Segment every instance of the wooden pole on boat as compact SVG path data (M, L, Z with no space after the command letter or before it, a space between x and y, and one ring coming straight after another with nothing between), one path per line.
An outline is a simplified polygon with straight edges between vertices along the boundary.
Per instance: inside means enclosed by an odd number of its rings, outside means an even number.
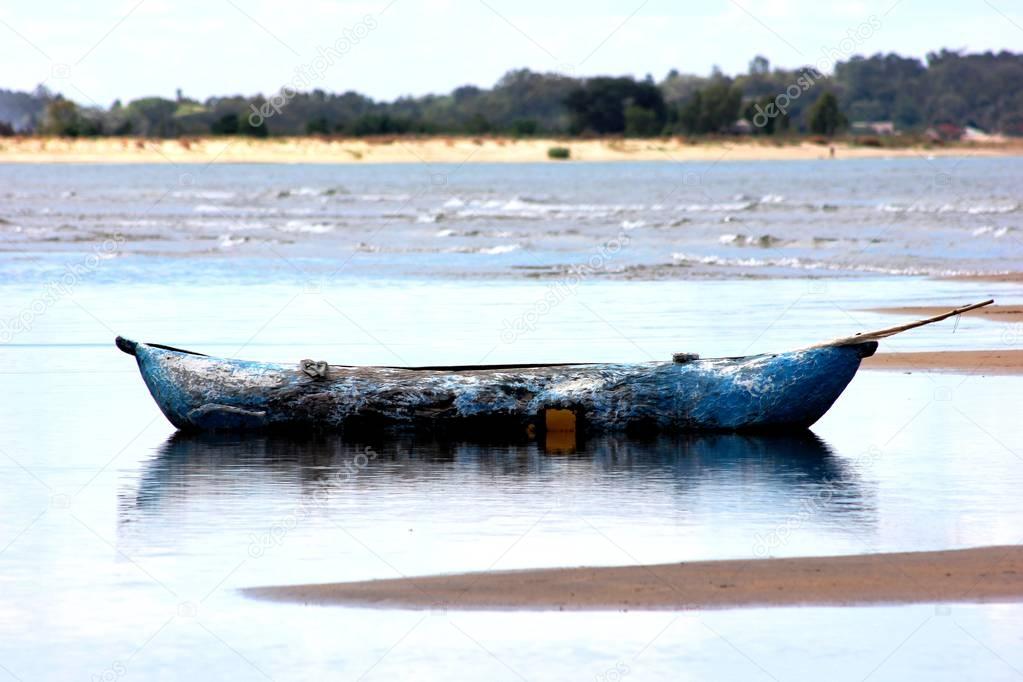
M841 338L812 346L817 347L849 345L879 340L908 330L938 322L963 313L987 306L995 302L992 298L985 301L968 305L953 309L943 314L892 327Z

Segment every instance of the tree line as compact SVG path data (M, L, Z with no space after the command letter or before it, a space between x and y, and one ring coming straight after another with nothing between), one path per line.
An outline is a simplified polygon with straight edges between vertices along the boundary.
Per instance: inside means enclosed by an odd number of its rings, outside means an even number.
M823 74L811 66L794 69L773 68L762 55L752 59L747 72L730 77L716 69L706 77L671 71L659 83L652 78L612 77L577 78L522 69L508 72L491 89L466 85L449 92L379 102L354 91L333 93L322 90L272 95L212 97L200 102L178 92L175 98L147 97L126 102L116 101L108 108L83 106L41 87L30 93L0 91L0 134L29 133L68 136L119 135L166 138L207 135L330 135L363 136L415 134L532 135L621 135L642 137L743 132L759 135L798 133L836 134L855 121L892 121L898 130L919 131L934 125L971 125L993 132L1023 136L1023 56L1008 52L971 54L942 49L921 60L892 54L853 57L836 63L832 74Z

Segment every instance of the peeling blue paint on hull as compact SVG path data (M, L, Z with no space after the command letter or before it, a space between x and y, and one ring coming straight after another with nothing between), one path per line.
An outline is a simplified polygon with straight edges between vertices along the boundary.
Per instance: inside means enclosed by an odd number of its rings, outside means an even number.
M353 431L366 427L403 428L451 432L509 433L543 429L547 410L572 410L580 432L646 432L720 430L770 430L806 428L818 420L833 404L857 372L861 359L873 354L877 342L817 347L777 354L691 361L686 363L586 364L442 368L357 367L330 365L322 377L310 376L299 366L216 358L155 344L137 343L118 337L117 347L135 356L144 380L161 410L175 427L188 431L253 430L306 431L314 430Z

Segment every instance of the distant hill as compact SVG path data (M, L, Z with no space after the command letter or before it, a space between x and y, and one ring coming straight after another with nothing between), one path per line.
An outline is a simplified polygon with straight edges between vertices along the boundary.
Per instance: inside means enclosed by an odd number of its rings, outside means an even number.
M29 93L0 89L0 121L7 123L16 131L30 131L35 129L42 119L45 108L51 96L49 92L40 88L34 93Z
M922 60L891 54L856 56L836 63L832 74L821 74L812 65L795 69L772 69L766 57L753 58L747 73L730 76L717 72L702 77L672 71L660 82L622 77L577 78L522 69L508 72L491 88L464 86L447 93L377 101L356 92L331 93L321 90L283 94L212 97L202 102L181 96L171 99L148 97L104 109L83 107L39 88L34 94L0 90L0 118L16 130L62 135L125 135L164 137L210 135L396 135L409 133L612 135L652 136L666 134L821 132L830 134L857 122L885 122L874 129L917 132L936 127L941 129L969 127L1012 135L1023 135L1023 55L1008 52L972 54L941 50ZM835 97L820 100L826 92Z

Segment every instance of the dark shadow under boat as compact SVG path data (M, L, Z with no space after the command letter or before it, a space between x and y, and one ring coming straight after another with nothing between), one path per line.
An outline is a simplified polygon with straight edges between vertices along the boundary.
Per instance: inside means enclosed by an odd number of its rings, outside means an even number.
M160 448L156 456L145 467L133 499L122 502L141 511L168 499L247 486L283 487L322 492L324 485L341 493L345 484L386 486L390 483L406 485L419 479L425 483L443 476L470 474L492 480L495 475L510 486L521 479L557 472L566 477L581 475L655 477L690 489L711 478L750 477L780 488L825 485L842 494L859 495L857 474L821 439L808 429L786 434L662 434L643 439L616 435L597 436L570 443L449 440L411 434L396 438L351 439L324 433L307 436L206 434L174 433Z
M872 536L877 517L875 487L861 479L855 466L810 431L789 434L674 434L640 439L606 435L581 441L573 451L551 449L541 442L501 443L415 437L350 440L330 435L303 438L263 435L172 435L143 467L140 478L123 486L119 495L117 546L131 556L186 546L200 538L251 539L240 551L263 553L267 534L301 524L308 543L351 539L342 529L388 527L399 519L455 534L497 532L489 524L527 518L544 519L547 532L589 532L584 520L611 515L623 529L638 526L718 527L732 539L749 529L750 548L769 548L783 532L813 538L835 533L861 538Z

